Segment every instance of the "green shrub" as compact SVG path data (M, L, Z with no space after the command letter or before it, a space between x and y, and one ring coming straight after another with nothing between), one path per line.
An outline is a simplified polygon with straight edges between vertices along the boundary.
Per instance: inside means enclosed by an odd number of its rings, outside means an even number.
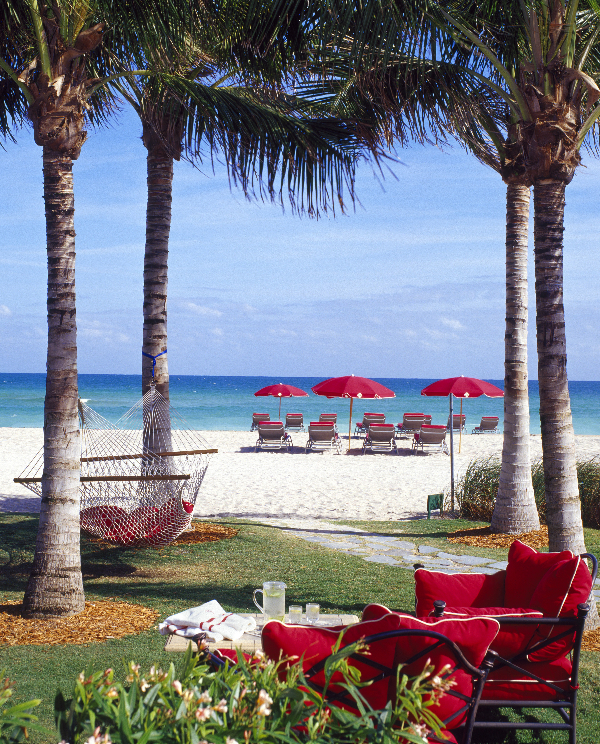
M38 700L33 700L12 706L9 708L5 707L13 693L12 685L8 678L4 678L4 672L0 672L0 744L11 744L14 742L18 742L27 737L27 729L33 729L44 730L35 724L37 717L29 712L34 708L42 701Z
M471 460L464 475L457 484L455 494L461 518L479 521L491 521L496 497L498 492L501 464L500 458L495 457ZM596 458L577 463L577 469L583 526L600 529L600 460ZM546 508L543 466L541 459L532 463L532 479L536 504L541 523L545 523ZM449 507L447 495L445 508Z
M334 673L342 673L346 687L356 701L360 714L356 715L335 707L329 708L323 697L308 687L298 665L291 666L284 682L279 678L280 665L267 662L258 654L250 665L240 658L237 665L228 665L215 671L188 649L179 679L172 664L167 672L154 667L142 674L139 665L131 663L125 684L114 683L112 670L83 673L79 676L71 699L67 700L59 693L54 701L57 723L62 740L71 744L145 744L159 741L164 744L246 744L257 742L264 744L292 744L306 742L350 744L356 742L383 744L394 742L426 742L425 730L439 732L439 721L430 709L446 686L438 677L430 678L431 668L412 682L398 672L397 703L379 711L372 710L361 695L361 684L347 662L349 655L362 650L356 643L334 653L325 666L325 676L329 683Z

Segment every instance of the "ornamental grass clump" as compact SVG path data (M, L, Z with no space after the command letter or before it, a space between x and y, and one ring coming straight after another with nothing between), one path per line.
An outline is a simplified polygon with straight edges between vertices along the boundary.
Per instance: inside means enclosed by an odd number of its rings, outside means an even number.
M164 744L291 744L308 742L349 744L359 742L382 744L401 742L424 743L429 732L440 733L440 721L430 710L449 685L441 673L435 676L429 667L416 679L410 680L398 670L396 702L379 711L372 710L360 693L361 684L346 659L360 648L353 644L333 654L326 666L327 685L335 673L341 673L344 681L335 683L345 685L357 702L359 715L326 704L324 696L310 689L298 665L291 665L282 681L282 664L269 663L259 651L248 663L240 656L237 664L228 664L215 670L189 648L178 676L172 663L166 672L153 666L144 673L138 664L130 663L125 684L114 682L112 669L80 674L72 696L68 701L60 692L54 700L57 724L63 744L142 744L159 741Z
M479 521L491 521L499 485L501 462L499 458L493 456L489 458L476 459L470 462L463 477L459 480L455 493L461 518ZM577 471L583 526L600 529L600 459L595 458L590 460L577 462ZM540 459L532 463L532 479L535 499L540 521L545 524L546 509L543 464ZM449 508L448 502L445 508Z

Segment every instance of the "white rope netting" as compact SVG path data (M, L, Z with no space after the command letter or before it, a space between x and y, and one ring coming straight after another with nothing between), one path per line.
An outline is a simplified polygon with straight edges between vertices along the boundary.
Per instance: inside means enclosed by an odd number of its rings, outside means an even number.
M142 399L115 424L108 421L81 400L79 404L81 439L80 519L82 530L113 543L125 545L143 545L159 547L170 543L190 526L195 503L212 453L218 451L210 448L198 432L191 430L183 418L175 411L153 385ZM41 496L42 451L17 481Z

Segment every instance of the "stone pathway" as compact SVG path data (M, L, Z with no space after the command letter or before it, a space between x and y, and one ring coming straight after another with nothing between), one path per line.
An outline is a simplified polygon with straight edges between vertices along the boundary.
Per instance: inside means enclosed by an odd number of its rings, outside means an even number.
M448 573L467 573L472 572L492 574L507 567L507 562L470 555L452 554L435 547L404 540L399 536L379 534L344 525L318 520L264 518L256 521L286 530L289 534L309 542L356 557L368 562L380 563L405 569L414 570L414 564L418 563L428 569ZM600 603L600 577L595 583L594 595Z

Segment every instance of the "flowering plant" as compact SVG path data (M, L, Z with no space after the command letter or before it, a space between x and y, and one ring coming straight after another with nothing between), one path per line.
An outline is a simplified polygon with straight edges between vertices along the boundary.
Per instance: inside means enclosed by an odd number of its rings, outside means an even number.
M29 712L41 702L40 700L32 700L9 707L5 707L13 693L12 684L2 671L0 675L0 744L11 744L28 737L28 728L46 731L36 724L37 717Z
M340 672L359 709L357 714L326 704L327 686L323 694L310 689L298 665L290 666L283 681L281 664L269 663L259 651L248 662L239 654L237 663L214 669L189 647L178 675L173 664L165 671L154 666L144 673L138 664L130 663L125 684L114 682L112 670L80 674L72 697L69 701L59 693L55 701L57 724L64 744L146 744L159 741L163 744L289 744L312 742L319 744L367 742L377 744L404 742L424 743L428 732L440 733L440 722L429 709L442 693L443 684L427 670L413 681L398 672L396 701L375 712L360 694L361 682L346 661L357 649L357 643L342 649L336 649L326 664L325 674L328 686L333 675Z

